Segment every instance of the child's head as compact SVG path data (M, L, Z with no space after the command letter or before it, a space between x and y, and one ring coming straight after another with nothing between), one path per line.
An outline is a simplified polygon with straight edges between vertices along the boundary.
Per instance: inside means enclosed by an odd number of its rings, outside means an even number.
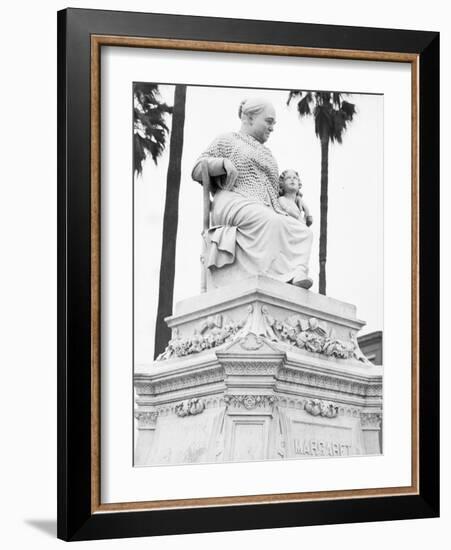
M284 195L291 192L299 193L301 189L302 185L299 174L298 172L292 169L288 169L283 171L280 175L279 180L279 194Z

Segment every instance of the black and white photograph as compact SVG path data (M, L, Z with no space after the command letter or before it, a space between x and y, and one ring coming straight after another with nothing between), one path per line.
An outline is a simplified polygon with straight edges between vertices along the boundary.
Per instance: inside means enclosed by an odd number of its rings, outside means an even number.
M113 0L35 3L27 0L4 9L1 103L2 108L2 333L2 546L7 549L52 550L64 542L83 542L83 549L222 550L298 548L345 550L377 550L399 546L423 550L434 541L449 540L451 528L450 460L451 374L447 338L451 325L450 289L451 179L451 101L451 34L446 4L437 0L404 4L381 0L373 6L357 0L310 2L226 2L167 0L163 3Z
M391 198L383 196L384 94L349 90L328 90L253 88L134 81L132 87L131 134L133 153L133 295L134 467L187 464L341 458L383 454L383 291L384 201Z

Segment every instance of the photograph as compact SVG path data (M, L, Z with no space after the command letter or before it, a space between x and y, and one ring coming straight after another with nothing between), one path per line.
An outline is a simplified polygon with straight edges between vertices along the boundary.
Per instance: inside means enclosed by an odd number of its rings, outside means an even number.
M168 82L132 82L131 90L130 134L133 159L130 176L133 181L133 349L134 467L210 463L340 458L383 454L383 399L384 201L391 197L384 197L384 94L344 90L252 88Z
M244 550L248 549L423 550L451 538L451 398L451 372L447 337L451 327L451 214L451 123L451 28L445 1L369 4L359 0L308 2L250 2L95 0L6 3L4 7L1 99L2 147L2 331L2 547L8 550L60 550L66 542L81 550Z
M76 9L58 12L58 537L68 541L310 526L438 517L439 511L439 283L438 193L439 111L439 32L408 29L315 23L239 18Z

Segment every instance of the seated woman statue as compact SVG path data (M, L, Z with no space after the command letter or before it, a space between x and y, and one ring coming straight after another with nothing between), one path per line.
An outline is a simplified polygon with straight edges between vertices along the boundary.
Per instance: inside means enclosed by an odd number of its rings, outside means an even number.
M218 288L252 275L261 274L308 289L313 283L307 274L312 242L312 233L305 223L287 214L279 202L279 171L277 163L269 148L264 145L274 128L276 121L275 109L271 103L258 98L251 98L241 102L238 113L241 121L241 130L219 135L199 157L192 171L192 179L202 183L202 161L206 161L214 195L211 210L211 227L208 233L209 251L206 259L208 270L208 290Z

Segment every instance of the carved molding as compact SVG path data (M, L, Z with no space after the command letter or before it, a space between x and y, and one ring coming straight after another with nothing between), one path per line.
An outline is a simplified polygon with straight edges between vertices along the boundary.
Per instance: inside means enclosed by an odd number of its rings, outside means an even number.
M135 411L135 417L138 422L138 429L145 429L154 428L159 414L157 411Z
M366 386L366 395L369 396L382 397L382 384L371 384Z
M331 375L325 375L317 373L313 373L291 368L286 366L280 369L278 376L279 381L296 384L355 395L363 398L368 396L377 397L382 397L382 384L373 384L364 382L349 380Z
M202 401L204 406L204 410L211 408L221 408L225 406L224 399L222 393L207 397L207 396L200 398L190 398L183 401L187 402L192 400L197 399ZM171 402L158 405L155 406L155 411L157 411L159 417L164 417L172 415L177 413L176 409L182 402L181 400L177 403Z
M359 417L360 413L360 409L353 407L343 406L339 406L338 408L338 412L339 416L355 417L355 418Z
M309 399L305 404L305 411L313 416L320 416L328 418L335 418L338 414L338 407L331 402L317 399Z
M304 409L305 404L306 400L305 398L295 398L291 396L287 396L282 394L277 396L277 404L279 408L290 408L300 410Z
M271 314L267 306L255 307L249 304L246 317L238 322L233 321L220 314L208 317L200 322L190 337L180 337L177 331L162 354L158 355L157 362L177 357L182 357L222 346L233 341L239 341L242 348L250 351L257 350L263 345L265 339L276 342L280 342L306 351L340 359L355 359L369 365L372 365L360 350L355 333L350 331L349 340L345 341L336 338L326 324L313 317L306 319L299 315L293 315L282 321L275 319Z
M362 428L369 428L380 429L382 421L382 414L373 412L369 413L361 411L360 416L361 424Z
M154 388L152 384L148 383L144 383L137 382L135 385L136 392L138 396L145 395L152 395L154 392Z
M174 409L177 416L182 417L193 415L201 414L205 409L205 403L203 399L199 398L194 398L185 400L177 404Z
M197 386L223 381L224 377L224 369L220 366L216 366L205 371L190 374L182 373L176 376L153 383L153 395L159 395L163 393L170 392Z
M313 373L286 365L282 366L280 361L234 361L226 362L222 365L218 364L213 367L192 373L178 373L167 378L163 378L150 384L136 384L137 404L145 404L147 395L151 400L164 394L224 382L225 376L272 376L279 382L334 392L335 393L352 395L362 399L370 399L376 402L382 397L382 384L362 381L351 380L330 374Z
M243 408L249 410L257 408L272 407L275 401L275 396L271 395L258 395L248 394L246 395L225 395L224 400L226 404L235 408Z
M224 364L224 370L226 375L270 375L275 376L278 371L280 362L275 363L275 362L260 361L235 361Z
M182 373L150 383L142 384L136 382L136 391L139 398L149 396L156 397L162 394L225 381L225 376L259 375L274 376L279 382L288 383L348 394L362 398L382 398L382 384L351 380L328 374L313 373L288 366L281 366L280 361L238 361L226 362L222 365L216 365L200 372L188 373Z

